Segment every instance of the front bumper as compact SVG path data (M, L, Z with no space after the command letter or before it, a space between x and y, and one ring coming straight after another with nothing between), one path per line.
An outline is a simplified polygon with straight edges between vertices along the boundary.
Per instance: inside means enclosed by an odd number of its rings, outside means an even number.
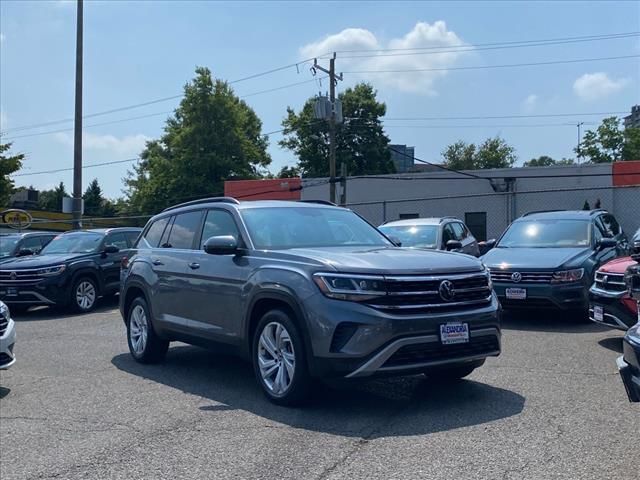
M62 273L62 275L42 279L36 282L22 283L3 282L0 286L0 300L9 306L14 305L32 306L49 305L64 305L68 302L69 296L70 279L68 275Z
M630 310L623 300L627 294L626 292L618 292L614 293L601 290L595 287L591 287L589 297L589 319L596 323L612 328L625 331L632 327L637 321L637 313ZM595 306L603 308L603 316L602 320L596 319L594 308Z
M498 283L494 281L493 286L496 293L502 305L506 309L557 309L566 311L571 310L586 310L588 306L588 294L586 286L581 282L566 284L558 284L510 283ZM526 299L522 300L507 298L506 291L508 288L526 289Z
M501 350L501 308L496 296L492 295L491 302L482 306L463 310L406 315L385 313L371 307L353 302L328 299L318 293L305 301L304 310L307 314L307 319L311 349L309 364L311 372L316 376L340 376L350 378L378 375L401 375L423 370L435 366L465 363L499 355ZM442 345L439 334L440 325L453 322L467 323L469 328L469 343Z
M0 337L0 370L4 370L10 368L16 361L15 353L13 352L16 338L15 329L15 322L11 319L9 319L7 327Z

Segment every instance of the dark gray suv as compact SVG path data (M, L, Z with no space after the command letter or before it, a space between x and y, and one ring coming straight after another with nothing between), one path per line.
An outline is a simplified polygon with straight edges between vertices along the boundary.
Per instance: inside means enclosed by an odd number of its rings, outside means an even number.
M460 254L398 248L379 231L350 210L326 204L276 201L242 202L229 198L212 198L171 207L149 221L130 258L123 263L120 309L127 328L129 349L135 360L145 363L162 361L171 340L208 347L223 344L252 361L258 382L269 399L280 404L293 404L304 399L314 379L333 376L352 378L383 374L423 373L438 379L460 379L484 363L486 357L500 355L500 308L487 270L479 260Z

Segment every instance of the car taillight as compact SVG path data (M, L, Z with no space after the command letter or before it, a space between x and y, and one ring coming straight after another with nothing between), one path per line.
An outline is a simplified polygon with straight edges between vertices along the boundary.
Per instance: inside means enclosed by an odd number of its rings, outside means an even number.
M121 269L127 269L129 264L129 260L126 256L121 259Z

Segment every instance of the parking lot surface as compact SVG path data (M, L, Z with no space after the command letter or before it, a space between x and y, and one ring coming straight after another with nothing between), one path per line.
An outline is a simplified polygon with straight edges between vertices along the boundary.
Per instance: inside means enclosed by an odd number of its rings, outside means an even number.
M163 365L138 365L128 354L125 331L114 300L103 302L94 314L66 315L44 309L17 316L17 365L0 375L0 477L4 479L158 479L162 478L313 479L415 479L419 478L544 479L637 479L640 463L636 446L640 429L640 408L628 403L614 364L620 351L622 334L595 325L570 323L546 314L536 317L515 316L504 321L503 354L475 372L464 382L442 387L418 376L322 386L307 407L292 409L271 405L262 395L248 365L231 357L180 344L173 345Z

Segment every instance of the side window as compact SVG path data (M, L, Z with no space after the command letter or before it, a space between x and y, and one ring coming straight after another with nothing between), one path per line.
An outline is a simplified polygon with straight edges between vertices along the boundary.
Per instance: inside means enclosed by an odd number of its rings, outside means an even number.
M596 230L598 230L602 237L609 238L613 237L614 236L610 230L607 226L603 221L603 216L600 216L595 220Z
M466 237L465 233L465 229L461 223L456 222L452 224L454 233L454 236L455 240L461 241Z
M52 239L56 237L52 235L53 236L43 236L39 237L40 242L41 244L41 248L43 248L47 246L52 240Z
M597 221L593 224L594 240L596 244L601 240L602 240L603 236L602 230Z
M196 235L200 230L200 225L203 211L199 210L176 215L167 243L167 248L182 249L192 249Z
M22 243L20 247L20 249L28 249L36 253L37 253L41 250L42 246L41 242L39 237L27 237Z
M620 232L620 227L617 221L613 215L608 214L600 217L602 221L605 228L611 237L617 236Z
M144 236L143 239L147 247L157 248L160 244L160 242L170 217L166 217L160 219L156 221L149 227Z
M443 237L442 239L443 247L445 247L447 242L451 240L455 240L455 235L451 223L449 223L444 226L443 231Z
M112 233L108 235L105 240L105 245L113 245L117 247L121 250L124 250L128 248L127 240L124 233L119 232L117 233Z
M232 216L229 212L222 210L209 210L206 217L201 238L201 249L205 241L212 237L230 235L235 237L239 242L240 236L237 226Z
M132 247L134 246L139 236L139 232L126 232L124 233L129 243L129 246Z

